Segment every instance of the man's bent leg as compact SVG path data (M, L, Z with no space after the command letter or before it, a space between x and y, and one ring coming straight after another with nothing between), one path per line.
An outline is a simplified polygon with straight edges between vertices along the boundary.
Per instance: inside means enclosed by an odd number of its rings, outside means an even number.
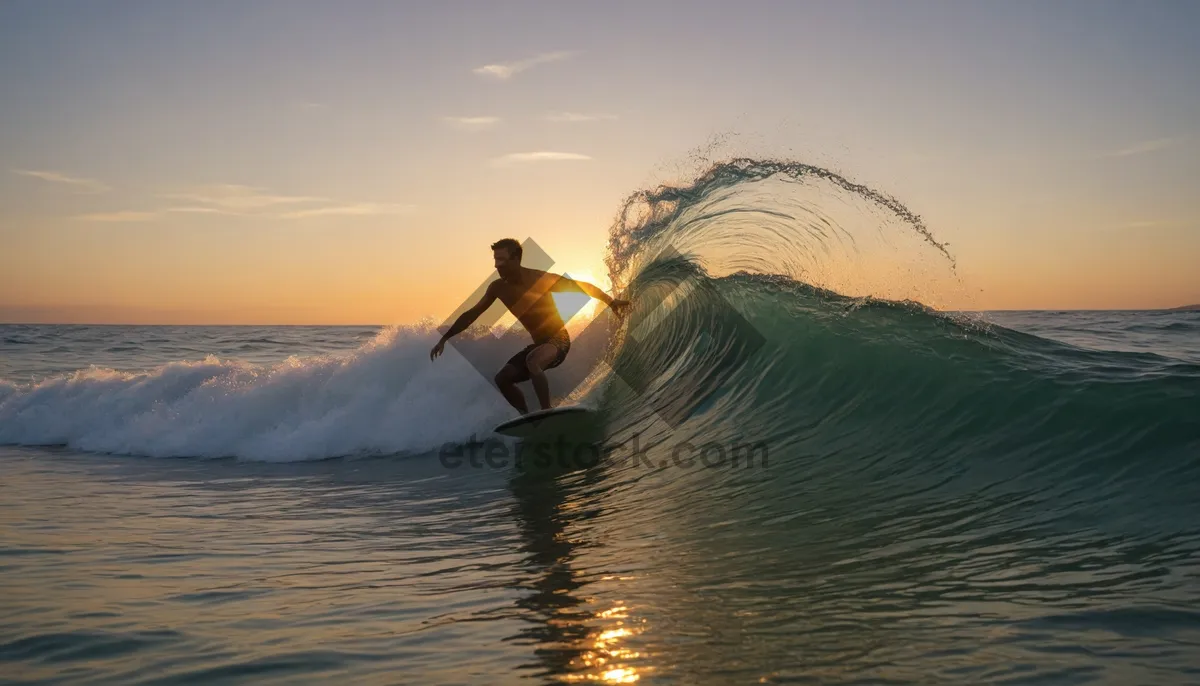
M552 344L543 344L531 351L526 358L526 366L540 406L544 410L550 408L550 394L545 371L555 360L558 355L558 349Z
M528 410L523 393L515 384L520 375L519 369L510 364L504 366L495 378L498 388L509 403L522 414L527 414Z

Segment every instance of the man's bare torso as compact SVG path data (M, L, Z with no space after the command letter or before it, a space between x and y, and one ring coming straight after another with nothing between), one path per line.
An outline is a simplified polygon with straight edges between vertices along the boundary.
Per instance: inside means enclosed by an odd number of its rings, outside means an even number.
M521 267L520 283L515 283L502 279L496 281L493 286L497 297L516 317L532 336L535 342L546 341L563 328L564 324L551 292L559 277L542 271Z

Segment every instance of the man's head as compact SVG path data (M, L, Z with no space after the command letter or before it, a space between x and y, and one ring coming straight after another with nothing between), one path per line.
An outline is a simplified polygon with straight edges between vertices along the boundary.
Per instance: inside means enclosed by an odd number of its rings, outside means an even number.
M493 251L496 271L502 274L513 274L519 269L522 255L522 247L519 242L511 238L504 238L494 243L490 246Z

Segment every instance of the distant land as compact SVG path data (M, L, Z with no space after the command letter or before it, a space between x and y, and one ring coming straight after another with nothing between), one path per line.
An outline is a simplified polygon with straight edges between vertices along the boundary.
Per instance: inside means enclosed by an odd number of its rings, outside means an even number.
M1200 304L1193 304L1189 305L1171 308L1167 311L1200 311Z

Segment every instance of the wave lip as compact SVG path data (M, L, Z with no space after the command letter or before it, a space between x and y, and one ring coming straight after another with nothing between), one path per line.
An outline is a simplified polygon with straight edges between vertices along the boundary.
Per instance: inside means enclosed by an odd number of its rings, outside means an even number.
M1127 321L1099 322L1104 331L1089 333L1075 320L1076 340L1052 324L1045 336L1008 329L979 316L941 311L935 304L962 291L953 256L916 215L894 198L823 169L800 163L743 159L717 164L690 183L631 194L610 231L609 277L637 304L608 361L626 383L609 402L615 430L666 424L665 433L718 442L752 434L788 447L797 473L870 472L899 488L918 486L904 477L952 481L972 474L975 489L987 484L1035 493L1066 492L1087 483L1118 500L1150 496L1151 485L1174 479L1195 484L1200 460L1200 425L1188 401L1200 398L1200 364L1163 346L1165 328L1142 342ZM1116 349L1105 337L1127 341L1129 349ZM1140 475L1127 473L1133 463L1144 466ZM1123 495L1114 483L1133 489Z

